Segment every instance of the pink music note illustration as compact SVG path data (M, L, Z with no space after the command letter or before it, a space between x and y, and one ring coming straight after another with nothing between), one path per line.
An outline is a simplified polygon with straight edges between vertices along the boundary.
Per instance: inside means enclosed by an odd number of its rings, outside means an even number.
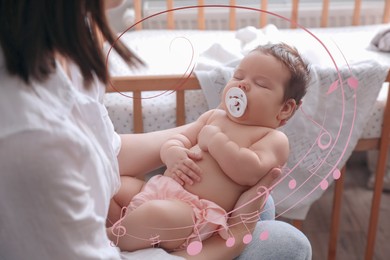
M157 234L153 236L149 239L151 241L151 245L154 249L154 247L159 247L160 242L161 244L160 235Z
M320 158L313 164L308 169L313 175L318 177L320 178L324 178L322 177L317 175L316 172L322 164L326 164L331 166L333 166L324 160L325 159ZM320 187L322 190L326 190L328 188L329 184L329 183L326 179L322 179L320 183ZM333 172L332 174L334 179L337 180L339 177L340 179L341 174L340 170L336 168Z
M339 80L334 81L331 85L330 85L328 90L326 94L328 95L335 91L338 87L339 83Z
M329 184L327 180L325 179L323 179L320 184L320 186L322 190L326 190L327 189Z
M121 210L120 218L117 222L113 224L111 232L116 238L115 244L112 240L110 244L113 246L117 246L119 242L119 238L124 236L125 234L126 236L126 228L121 224L123 219L126 217L126 212L127 208L125 207L124 206Z
M331 134L327 131L323 125L321 125L318 123L305 112L303 108L299 109L301 110L305 117L309 120L315 125L319 128L321 129L320 135L318 137L316 141L317 141L317 145L320 149L325 150L330 146L332 142L332 138ZM337 81L332 84L334 84L339 81ZM327 140L324 139L327 138Z
M336 168L333 172L333 178L336 180L340 178L341 176L341 174L340 170Z
M297 184L295 179L292 178L289 182L289 184L288 185L291 190L294 189L295 189L296 185Z
M297 183L295 179L291 176L290 175L291 171L292 172L290 168L286 166L285 165L282 169L283 175L287 175L285 176L291 179L288 184L289 189L293 190L294 189L296 188Z
M230 236L226 241L226 243L225 243L227 247L231 247L234 246L235 242L235 240L234 236Z
M320 168L324 161L322 158L320 158L316 160L313 164L308 167L308 171L312 174L315 174L319 168Z
M254 222L258 221L259 217L259 213L257 210L256 212L245 214L240 214L240 218L241 220L248 232L243 238L243 240L242 240L244 244L249 244L252 240L253 237L252 236L251 232L247 226L246 223Z
M330 146L332 139L331 135L330 134L326 129L322 127L322 130L325 132L322 132L317 140L317 144L320 149L325 150ZM327 141L326 139L324 143L324 138L327 137L328 140Z
M187 247L187 253L192 256L199 254L201 252L203 245L201 241L201 239L197 225L195 223L194 228L194 230L197 235L198 235L199 241L192 241Z
M260 240L263 241L267 240L269 236L269 234L268 230L266 230L262 232L261 233L259 237Z
M348 84L351 89L356 90L358 86L358 79L356 79L356 78L352 76L348 78L347 81Z

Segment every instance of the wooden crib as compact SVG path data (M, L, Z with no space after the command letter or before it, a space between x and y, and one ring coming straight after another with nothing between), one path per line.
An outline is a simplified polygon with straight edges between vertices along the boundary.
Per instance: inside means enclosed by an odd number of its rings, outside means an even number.
M183 79L181 75L145 75L114 77L112 79L112 86L108 88L107 92L132 92L133 100L134 128L134 132L139 133L144 131L142 115L142 102L141 93L145 91L156 91L169 90L176 91L176 123L178 126L185 123L185 91L199 89L200 85L196 77L192 74ZM389 144L390 124L390 97L388 96L386 105L383 117L384 119L380 138L364 139L360 139L354 150L357 151L379 150L379 155L376 172L376 179L372 202L372 204L366 248L366 254L365 259L372 259L374 251L375 238L379 215L379 210ZM346 167L343 166L341 178L335 182L335 188L329 244L328 259L335 259L336 253L342 194ZM201 7L205 5L205 1L199 0L197 4L199 5L198 12L198 29L202 30L206 29L205 16L205 8ZM354 5L353 18L350 25L358 26L360 22L360 17L362 10L362 0L355 0ZM328 23L330 0L323 0L322 4L321 27L327 27ZM298 21L299 15L299 0L292 0L292 6L290 19L294 21ZM134 0L135 20L142 21L142 0ZM229 8L229 26L230 30L236 30L236 8ZM390 0L385 0L382 23L388 23L390 18ZM174 16L174 12L167 12L167 29L175 29ZM259 15L259 24L254 26L264 27L267 23L267 13L262 11ZM269 0L260 0L258 7L263 10L267 10ZM174 9L174 1L166 0L166 6L167 10ZM142 30L143 26L141 22L135 24L135 30ZM229 4L233 6L237 5L239 1L230 0ZM293 221L295 226L300 227L302 221ZM180 90L176 90L178 82L182 82ZM390 82L390 73L385 81ZM298 26L293 22L291 28Z

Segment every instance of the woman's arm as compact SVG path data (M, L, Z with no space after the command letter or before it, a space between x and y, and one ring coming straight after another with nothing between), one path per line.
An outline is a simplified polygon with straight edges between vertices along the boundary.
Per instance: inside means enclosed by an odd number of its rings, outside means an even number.
M182 134L188 138L192 144L196 141L196 136L200 129L206 122L209 117L212 113L212 109L200 116L198 120L186 125L170 129L140 134L131 134L121 135L121 148L118 157L120 175L134 176L142 176L151 171L163 165L160 156L160 149L164 143L176 135Z
M173 136L182 132L191 124L175 128L159 131L140 134L127 134L121 135L121 148L118 156L119 170L121 175L134 176L143 176L147 173L163 165L160 156L160 149L163 143Z
M273 187L281 174L281 170L278 168L274 168L268 173L253 187L241 195L235 206L235 209L230 218L228 224L231 228L229 229L232 233L235 239L235 244L231 247L226 247L226 241L218 235L213 236L204 241L203 242L203 247L200 253L194 256L189 256L185 250L172 253L175 255L183 257L187 259L197 260L210 259L220 260L232 259L238 256L243 251L246 246L243 242L244 236L248 234L248 228L252 233L256 225L257 221L249 221L244 224L241 220L240 216L249 214L253 216L255 212L259 212L268 196L263 196L258 198L251 203L247 203L258 195L258 192L262 192Z

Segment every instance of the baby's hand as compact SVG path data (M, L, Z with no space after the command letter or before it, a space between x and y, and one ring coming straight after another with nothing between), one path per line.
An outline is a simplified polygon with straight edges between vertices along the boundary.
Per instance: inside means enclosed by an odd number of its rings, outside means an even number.
M166 169L165 175L171 177L181 185L187 184L192 185L196 181L200 181L201 170L199 166L193 160L201 160L201 153L192 151L188 149L180 147L169 148L169 154L166 161L167 171Z
M198 139L198 144L201 150L208 152L208 145L209 144L211 139L217 134L222 132L220 128L216 126L211 125L207 125L203 127L199 134Z

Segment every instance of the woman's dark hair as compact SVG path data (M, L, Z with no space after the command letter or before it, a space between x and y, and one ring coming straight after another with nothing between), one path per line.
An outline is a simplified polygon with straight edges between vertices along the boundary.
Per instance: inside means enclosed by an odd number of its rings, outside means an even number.
M102 49L102 39L107 40L110 44L114 44L116 38L108 24L105 13L104 0L0 0L0 45L4 54L6 67L10 74L19 76L27 83L31 80L44 81L56 69L55 62L56 53L70 59L79 67L87 87L95 74L104 84L110 80L106 67L105 56ZM118 40L113 47L129 64L143 63Z
M309 65L301 56L296 48L284 43L270 44L272 43L261 46L259 46L253 50L255 51L259 51L265 54L271 55L283 63L286 68L290 71L291 77L289 81L285 87L284 100L292 98L296 101L296 104L299 104L301 100L307 92L307 87L309 83L310 79L310 70Z

